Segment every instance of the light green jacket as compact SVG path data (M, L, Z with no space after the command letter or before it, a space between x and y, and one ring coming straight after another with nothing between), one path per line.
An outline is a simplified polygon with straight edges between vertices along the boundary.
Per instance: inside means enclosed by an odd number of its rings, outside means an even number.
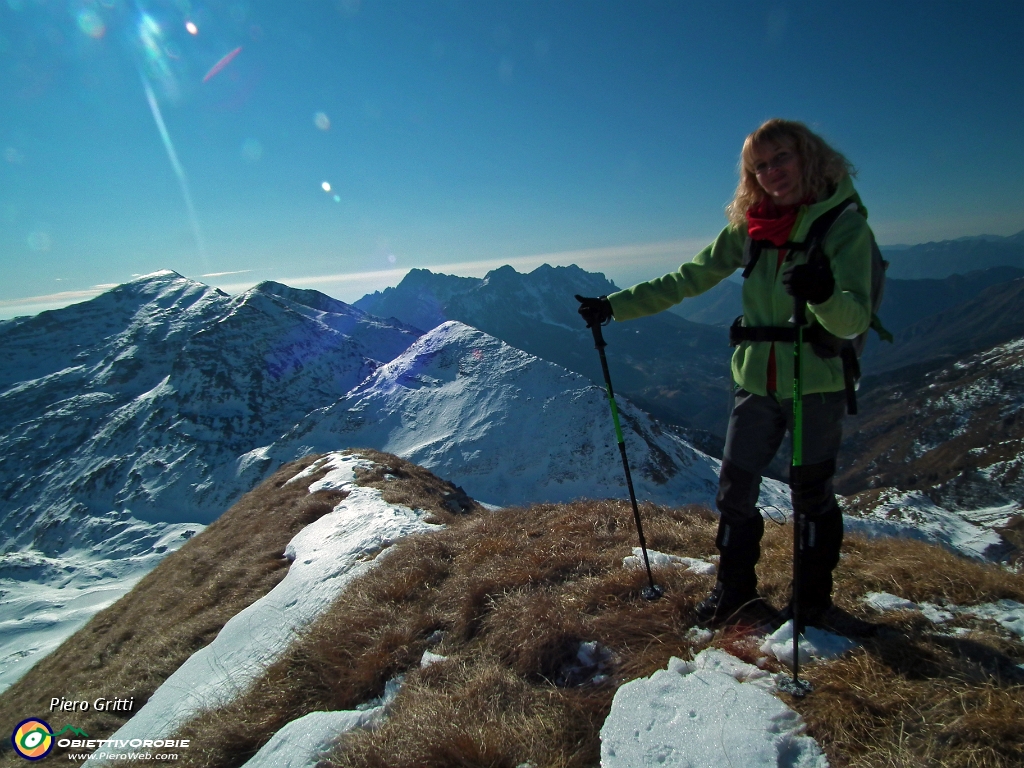
M788 240L802 243L814 219L853 195L860 211L847 211L836 220L822 244L837 285L831 298L818 305L808 304L808 320L816 321L835 336L851 338L866 331L871 321L871 234L864 209L850 179L845 178L830 198L801 208ZM617 322L655 314L687 298L704 293L741 267L747 227L728 225L715 241L676 271L607 296ZM790 326L795 301L785 290L781 277L790 265L807 262L807 252L791 252L792 259L777 269L778 250L765 248L749 278L742 284L744 326ZM741 342L732 356L732 376L738 386L752 393L765 396L770 344L775 346L778 396L783 399L793 395L793 344L780 342ZM802 386L805 394L844 390L841 358L823 358L813 353L810 344L804 344Z

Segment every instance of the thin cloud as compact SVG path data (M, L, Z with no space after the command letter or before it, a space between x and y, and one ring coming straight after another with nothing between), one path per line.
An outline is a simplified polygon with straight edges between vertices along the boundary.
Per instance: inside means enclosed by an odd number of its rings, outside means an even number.
M641 267L645 264L666 262L667 257L676 257L676 265L688 260L709 242L711 238L701 238L561 251L505 258L497 258L419 265L415 266L437 273L457 274L461 276L480 277L493 270L507 265L522 271L532 270L542 265L565 266L572 264L591 269L604 268ZM413 267L403 267L383 270L283 277L276 281L295 287L335 284L370 283L390 284L400 281ZM253 286L250 282L218 286L228 292L244 291Z
M574 264L591 271L607 271L620 274L630 271L655 271L673 268L688 260L709 242L711 238L699 238L559 251L505 258L496 258L415 265L433 272L483 278L491 270L508 265L520 271L530 271L544 264L563 266ZM314 287L322 289L332 285L365 291L378 290L401 281L412 267L378 270L275 278L279 282L295 287ZM0 314L10 315L11 310L30 308L38 312L92 299L118 284L103 284L87 289L13 299L0 300ZM251 281L217 285L228 293L238 293L251 289L255 283ZM224 277L249 273L254 270L233 271L202 274L202 278Z
M117 284L105 284L82 290L61 292L51 294L5 300L0 300L0 308L10 308L22 306L35 305L68 304L93 298L106 291L117 286Z
M208 278L219 277L238 274L243 274L248 273L253 270L248 270L228 271L211 273L207 273L199 276L207 279Z

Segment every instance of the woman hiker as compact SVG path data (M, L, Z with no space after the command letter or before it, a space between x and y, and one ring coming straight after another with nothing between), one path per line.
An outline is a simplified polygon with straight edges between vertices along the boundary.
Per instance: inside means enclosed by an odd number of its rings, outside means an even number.
M755 570L765 523L756 505L762 476L793 423L794 299L806 300L809 329L817 325L843 339L866 332L871 319L871 281L872 235L852 182L852 164L802 123L772 118L747 137L742 147L736 195L726 209L729 221L716 240L678 270L605 297L581 299L580 313L589 322L623 321L653 314L706 291L751 261L744 253L748 241L766 241L743 286L743 331L788 329L790 341L743 340L738 343L731 365L735 388L716 501L721 516L716 541L721 556L714 590L696 607L699 622L719 625L759 601ZM805 518L799 599L802 624L828 626L832 605L832 572L838 562L843 535L842 516L832 488L846 405L844 373L840 357L820 357L806 341L802 349L803 429L803 463L800 483L791 483L793 510ZM840 214L823 239L824 258L808 258L808 252L784 244L803 244L814 221L852 197L857 212Z

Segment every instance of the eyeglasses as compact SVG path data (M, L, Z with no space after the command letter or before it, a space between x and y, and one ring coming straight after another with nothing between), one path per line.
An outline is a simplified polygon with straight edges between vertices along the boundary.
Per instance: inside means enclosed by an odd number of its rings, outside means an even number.
M756 176L760 176L771 170L787 165L795 159L795 154L788 151L781 151L774 156L769 162L760 162L754 166L753 171Z

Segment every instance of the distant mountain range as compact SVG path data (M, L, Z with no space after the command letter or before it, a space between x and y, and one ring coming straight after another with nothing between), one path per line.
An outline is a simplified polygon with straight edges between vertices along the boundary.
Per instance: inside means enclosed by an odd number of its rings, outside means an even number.
M1008 237L987 235L898 247L882 247L883 254L890 262L889 277L901 279L942 279L954 274L965 274L972 271L1001 266L1011 266L1024 270L1024 230Z
M357 308L428 329L445 320L456 320L481 330L513 346L581 374L603 386L603 377L591 334L578 315L574 294L601 296L618 289L602 275L584 271L576 266L560 267L542 266L525 275L506 265L474 281L413 269L397 286L368 295L355 302ZM726 330L689 322L668 312L626 323L612 323L604 329L610 370L615 389L654 416L688 430L688 437L704 450L720 455L730 404L731 381Z
M986 287L968 300L937 312L896 330L895 343L891 345L872 341L872 349L865 353L865 372L880 373L930 361L942 361L980 351L1024 336L1024 276L1006 282L997 282ZM905 306L914 307L914 292L908 291ZM983 281L977 281L972 287L983 285Z

